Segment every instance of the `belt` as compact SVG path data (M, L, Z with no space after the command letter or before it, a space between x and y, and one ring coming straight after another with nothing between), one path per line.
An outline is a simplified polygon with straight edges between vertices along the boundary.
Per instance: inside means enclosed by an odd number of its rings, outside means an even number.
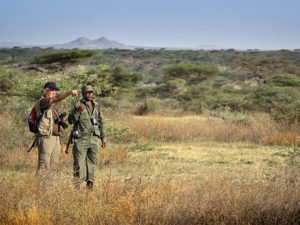
M93 136L94 134L94 132L90 132L88 133L80 133L80 136L85 136L85 137L89 136Z

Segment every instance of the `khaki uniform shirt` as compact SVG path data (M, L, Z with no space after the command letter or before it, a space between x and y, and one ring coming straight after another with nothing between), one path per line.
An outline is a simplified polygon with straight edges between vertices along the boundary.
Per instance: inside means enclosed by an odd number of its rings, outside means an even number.
M61 94L51 98L47 98L45 97L40 100L39 105L40 103L39 107L41 111L51 108L52 110L53 117L52 130L52 135L55 136L60 136L62 133L57 123L53 122L59 117L60 113L58 109L56 107L54 103L58 102L62 100L71 94L71 92L64 92Z

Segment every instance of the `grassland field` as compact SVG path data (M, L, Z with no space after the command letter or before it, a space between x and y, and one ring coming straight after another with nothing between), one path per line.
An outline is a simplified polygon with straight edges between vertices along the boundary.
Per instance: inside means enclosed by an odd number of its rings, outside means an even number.
M95 186L93 192L87 191L83 183L80 189L76 189L72 181L72 155L64 154L65 144L62 145L59 168L49 177L39 178L34 176L37 164L37 149L33 149L31 153L26 152L27 145L11 152L1 146L0 163L1 167L0 178L1 187L0 194L0 224L201 224L300 224L300 152L298 146L298 135L296 127L288 130L271 123L267 118L252 125L237 124L217 118L190 115L182 117L156 115L142 116L115 115L107 117L110 125L107 148L99 151L99 164L97 169ZM125 129L114 129L115 125ZM282 143L293 143L286 146ZM276 139L272 138L276 134Z

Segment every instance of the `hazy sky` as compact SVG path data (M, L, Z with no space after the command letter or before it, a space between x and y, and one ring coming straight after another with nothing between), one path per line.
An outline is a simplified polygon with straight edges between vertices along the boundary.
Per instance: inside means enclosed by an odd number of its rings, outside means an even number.
M291 49L300 48L300 0L104 0L0 0L1 11L0 16L0 42L18 42L28 44L52 44L68 42L82 36L92 39L96 39L102 36L129 45L160 47L195 47L205 45L210 45L227 48L245 49L249 48L268 49Z

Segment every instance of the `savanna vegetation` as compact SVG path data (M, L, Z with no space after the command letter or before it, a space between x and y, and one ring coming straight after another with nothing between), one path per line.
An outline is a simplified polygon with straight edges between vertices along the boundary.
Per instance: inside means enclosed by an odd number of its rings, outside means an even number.
M112 49L92 51L27 48L0 49L0 120L1 124L0 137L0 224L300 224L300 124L300 50L264 51L254 50L238 51L233 49L213 51L171 50L162 49L156 50L122 50ZM55 81L61 90L80 89L83 84L88 83L94 85L97 101L101 104L108 140L107 150L99 152L99 163L94 191L77 190L72 183L72 156L64 154L64 144L61 153L59 170L54 172L51 178L41 179L34 176L37 163L37 149L26 152L34 138L27 128L27 117L34 103L40 96L44 82ZM67 113L74 98L70 97L57 105ZM62 138L62 143L66 143L71 126Z

